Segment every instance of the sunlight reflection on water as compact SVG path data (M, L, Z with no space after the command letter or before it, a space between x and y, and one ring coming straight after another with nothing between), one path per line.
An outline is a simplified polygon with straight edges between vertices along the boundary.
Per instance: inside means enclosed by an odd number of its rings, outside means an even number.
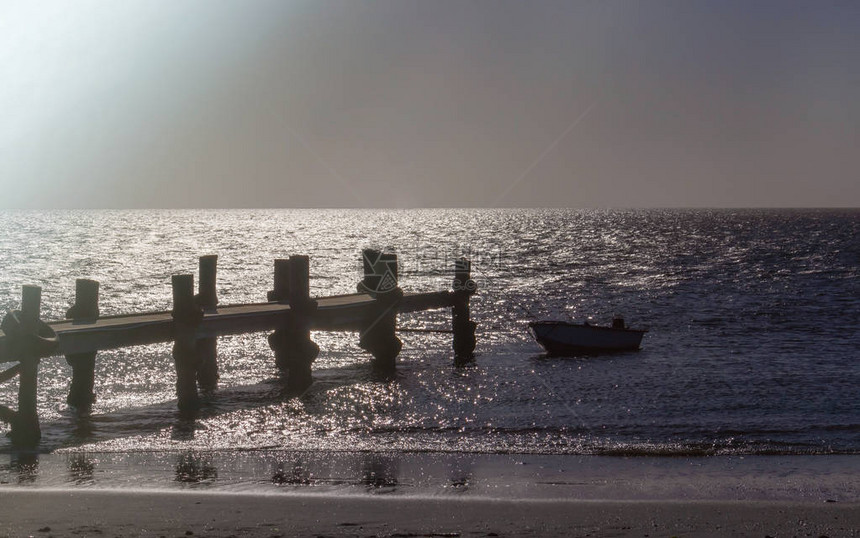
M854 394L860 378L856 356L860 335L839 330L832 313L844 327L860 324L856 236L860 230L858 212L467 210L223 210L214 211L111 211L9 212L0 214L0 307L17 309L21 284L43 285L43 318L61 318L72 301L75 277L100 280L102 315L171 308L170 275L196 271L197 255L218 253L218 293L221 304L262 301L272 284L273 259L299 253L311 255L311 295L351 294L361 275L360 250L367 247L392 247L399 251L403 289L422 292L450 288L452 259L469 254L480 290L471 307L479 326L477 364L463 369L452 368L450 334L401 333L404 347L394 379L375 378L354 333L312 333L322 351L314 366L315 384L301 398L288 398L263 333L219 338L220 384L194 421L180 416L175 407L173 361L169 344L99 352L96 376L97 401L88 419L75 418L64 403L70 369L60 358L41 362L39 404L45 450L86 451L260 449L390 450L615 454L856 453L860 448L859 404ZM641 352L600 358L546 359L524 328L529 316L605 322L622 312L631 324L650 328ZM446 328L450 322L447 311L400 316L402 327ZM0 388L0 402L14 402L15 393L8 383Z

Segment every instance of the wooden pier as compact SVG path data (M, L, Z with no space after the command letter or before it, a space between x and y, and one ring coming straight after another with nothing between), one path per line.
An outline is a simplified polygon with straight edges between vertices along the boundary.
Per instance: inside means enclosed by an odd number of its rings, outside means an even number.
M215 390L218 378L217 337L232 334L273 331L267 337L278 367L286 376L288 389L298 394L312 383L311 366L320 349L311 339L310 331L353 331L359 333L359 346L373 355L372 367L384 371L394 370L402 344L397 337L397 314L451 307L454 364L463 364L473 360L476 324L470 319L469 301L476 288L467 259L456 259L452 290L423 293L405 293L399 288L397 255L370 249L362 251L364 275L356 294L311 298L309 291L309 259L306 255L275 260L273 289L267 293L267 302L219 306L216 287L216 256L200 257L198 289L195 295L193 274L172 276L173 310L101 317L98 308L98 281L77 279L75 304L68 310L65 320L46 322L40 319L41 287L23 286L21 308L7 314L0 326L0 363L18 362L0 373L0 383L19 377L17 411L0 404L0 420L10 423L12 443L23 448L37 446L41 435L36 404L38 364L44 358L63 355L73 369L67 404L78 409L87 409L95 400L94 375L97 351L172 341L179 409L192 410L198 406L198 390Z

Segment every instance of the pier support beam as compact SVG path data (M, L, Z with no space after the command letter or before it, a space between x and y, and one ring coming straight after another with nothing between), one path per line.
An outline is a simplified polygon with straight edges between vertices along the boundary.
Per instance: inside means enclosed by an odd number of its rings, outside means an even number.
M41 438L41 432L37 408L37 395L39 358L35 353L33 348L25 342L21 342L20 358L18 408L15 420L12 424L11 435L13 443L19 446L36 446ZM22 337L37 334L40 315L41 297L41 288L36 286L23 286L20 316L20 328Z
M275 278L274 289L267 295L270 301L289 301L290 309L284 320L284 324L269 336L269 344L274 352L278 368L287 375L287 392L296 393L304 392L312 383L312 374L311 365L318 355L320 347L310 339L310 329L312 317L317 308L317 302L310 298L309 285L309 257L301 255L293 255L287 260L275 260Z
M194 275L173 275L172 280L173 302L173 334L174 338L173 355L177 374L176 389L179 409L183 411L196 409L199 405L199 400L197 388L197 373L200 361L196 345L196 329L204 314L196 302L194 296Z
M96 400L94 389L94 376L96 352L67 355L65 359L72 368L72 378L67 399L68 405L83 410L89 409ZM98 300L99 292L99 283L93 280L83 279L76 279L76 286L75 303L67 312L66 317L71 320L84 322L97 320L99 316Z
M0 326L7 337L7 347L18 359L17 373L19 377L18 408L15 412L3 407L3 418L10 422L11 430L10 435L13 445L23 448L31 448L38 445L41 435L37 406L37 383L39 358L41 354L56 347L56 334L40 320L41 288L37 286L22 286L21 310L8 313ZM10 377L16 372L7 371Z
M385 253L371 249L365 249L362 253L364 277L358 286L359 292L368 293L377 299L366 320L359 339L359 346L371 353L374 358L373 365L376 370L387 373L393 372L396 367L396 359L402 348L402 343L396 335L397 304L403 296L403 292L398 286L398 277L397 254Z
M474 350L476 346L475 330L477 324L470 319L470 298L475 292L477 287L475 282L471 279L471 265L469 260L461 257L455 261L455 267L453 287L454 295L454 302L452 308L452 320L454 359L455 365L464 365L474 360Z
M197 373L197 380L199 388L204 391L211 391L216 388L219 377L217 359L217 337L203 338L196 341L196 347L199 358L199 363ZM195 298L197 305L207 312L215 311L218 303L216 289L217 255L208 255L199 257L199 275L198 294Z

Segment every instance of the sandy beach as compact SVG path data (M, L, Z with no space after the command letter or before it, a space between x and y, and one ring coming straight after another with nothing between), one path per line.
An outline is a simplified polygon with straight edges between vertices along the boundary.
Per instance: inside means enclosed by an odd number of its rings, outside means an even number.
M121 492L117 491L1 490L2 536L266 536L678 536L857 536L860 531L860 503L733 502L719 501L547 501L314 496L302 495L264 495L152 491Z
M0 536L166 536L400 536L792 536L860 536L860 492L857 481L859 460L853 456L706 458L629 458L521 455L313 453L276 452L250 453L205 453L42 454L27 460L13 459L0 468Z

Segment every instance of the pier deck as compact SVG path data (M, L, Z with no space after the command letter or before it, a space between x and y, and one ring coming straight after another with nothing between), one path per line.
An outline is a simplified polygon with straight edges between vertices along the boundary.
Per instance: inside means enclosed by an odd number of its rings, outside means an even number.
M41 356L70 355L155 343L171 342L175 339L174 319L171 311L110 316L89 320L64 320L47 323L56 333L59 344L56 349ZM274 330L282 326L291 309L286 301L218 306L214 309L204 310L204 316L196 328L195 339L201 339L227 335ZM316 311L310 315L310 330L335 331L359 331L377 300L369 294L351 294L318 298ZM393 307L397 313L406 313L453 306L453 292L447 291L424 293L406 293ZM6 335L0 329L0 363L18 361L18 357L8 351Z

